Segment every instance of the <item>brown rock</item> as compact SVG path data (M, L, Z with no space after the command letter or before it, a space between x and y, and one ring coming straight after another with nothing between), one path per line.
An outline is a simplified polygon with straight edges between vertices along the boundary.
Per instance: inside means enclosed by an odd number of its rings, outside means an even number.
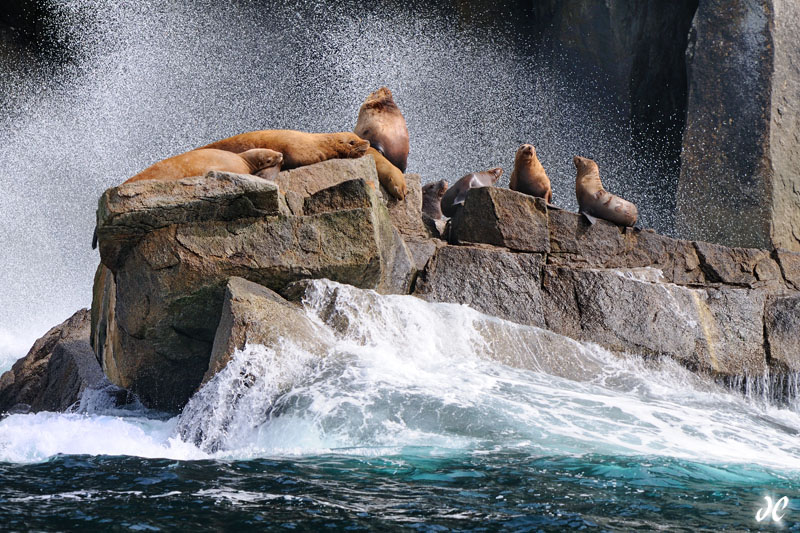
M210 220L236 220L289 213L284 200L273 183L254 176L211 171L204 177L196 177L173 181L150 180L124 184L107 190L99 201L97 216L97 234L102 261L113 270L123 254L139 242L142 236L154 230L178 224L188 224Z
M777 249L774 253L786 284L791 288L796 290L800 290L800 253L795 253L781 249Z
M112 272L100 274L93 294L98 310L93 339L105 371L113 383L137 393L146 406L167 410L179 410L199 384L207 370L222 307L225 287L230 277L241 277L278 291L292 281L307 278L326 278L382 292L408 293L415 271L410 255L396 229L391 225L386 208L366 179L359 179L320 190L305 201L303 217L282 213L252 217L252 211L242 210L243 218L205 219L167 225L156 220L151 226L157 228L138 237L123 255L111 262L103 254L118 247L116 233L99 229L103 262ZM358 159L325 161L326 169L370 168ZM153 199L147 216L153 218L159 211L158 202ZM227 189L224 196L235 204L234 195ZM275 187L264 181L273 194L277 194ZM203 201L215 202L207 193ZM113 200L112 192L105 195Z
M514 191L493 187L479 187L468 191L463 207L459 209L451 221L450 239L451 243L475 243L506 247L512 250L528 252L545 253L550 251L550 242L547 207L543 199L533 197Z
M11 369L0 376L0 413L17 413L47 411L65 411L78 402L86 389L103 389L119 403L127 403L127 393L113 387L105 377L89 344L90 317L88 310L82 309L64 322L48 331L45 335L36 341L27 355L16 362Z
M386 200L391 222L398 230L404 239L424 239L432 236L430 231L424 223L422 216L422 204L421 177L417 174L405 174L407 192L404 200L398 200L384 190L383 195Z
M779 266L770 256L769 252L765 250L742 248L728 248L723 246L702 242L694 242L700 262L700 267L703 271L708 282L753 287L780 283L782 280Z

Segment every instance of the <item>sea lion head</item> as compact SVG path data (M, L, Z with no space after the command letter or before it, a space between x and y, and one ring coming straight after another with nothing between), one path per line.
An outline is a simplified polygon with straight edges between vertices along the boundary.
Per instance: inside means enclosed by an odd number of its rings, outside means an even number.
M432 194L440 200L449 187L449 183L445 180L439 180L439 181L427 184L422 187L422 191L423 195Z
M573 162L579 176L586 173L594 171L598 169L596 162L590 159L578 156L573 156Z
M519 161L520 160L526 161L536 158L536 151L534 146L530 144L522 144L519 148L516 153L515 160Z
M280 167L283 161L283 153L268 149L251 149L240 154L240 156L250 163L255 171L273 167Z
M359 114L364 111L370 109L378 110L391 109L398 109L396 103L394 102L392 92L386 87L382 87L367 96L361 107Z
M348 132L341 132L333 134L335 149L341 156L351 158L357 158L363 156L366 152L370 145L369 141L362 139L354 133Z
M497 181L502 175L504 171L501 167L496 167L485 171L488 173L492 176L492 184L495 184Z

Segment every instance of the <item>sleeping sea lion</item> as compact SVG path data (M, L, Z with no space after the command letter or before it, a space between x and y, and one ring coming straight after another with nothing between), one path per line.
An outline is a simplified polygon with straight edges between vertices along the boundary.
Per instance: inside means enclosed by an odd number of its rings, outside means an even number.
M440 204L443 215L451 218L456 212L458 205L462 205L465 201L468 190L472 188L491 186L498 180L503 173L503 168L497 167L485 171L470 173L459 179L452 187L448 188L442 197Z
M375 161L379 182L392 196L400 200L405 198L407 191L407 185L405 179L404 174L378 151L370 146L366 153L372 156Z
M165 181L176 180L191 176L199 176L213 170L243 174L254 174L267 168L279 168L283 158L282 154L271 149L252 149L239 154L217 149L197 149L157 162L124 182L129 183L145 180L158 180Z
M283 156L282 170L291 169L316 163L335 158L357 158L363 156L369 147L369 142L359 138L356 134L348 132L328 133L309 133L293 130L260 130L237 135L203 146L204 149L218 149L236 153L240 153L255 148L264 148L281 152Z
M381 153L395 166L402 172L406 172L409 149L409 135L405 119L393 99L391 91L387 87L382 87L369 95L360 107L354 133L360 137L369 141L371 146Z
M551 203L552 197L552 193L550 181L544 169L537 156L536 150L534 146L530 144L522 144L516 153L514 167L510 179L509 189L536 197L544 198L547 203Z
M228 151L213 149L196 149L158 162L123 182L130 183L146 180L159 180L163 181L178 180L186 177L203 175L209 171L220 171L244 174L258 174L262 177L268 177L278 170L283 159L282 154L273 150L265 149L253 149L237 154ZM97 247L97 228L95 228L92 240L92 250Z
M441 209L441 199L447 190L449 185L446 180L440 180L436 182L427 184L422 187L422 212L435 220L441 219L443 215Z
M605 190L600 179L598 166L592 159L575 156L573 161L577 171L576 180L576 194L579 206L579 210L593 225L597 217L624 226L634 226L638 217L638 211L635 205Z

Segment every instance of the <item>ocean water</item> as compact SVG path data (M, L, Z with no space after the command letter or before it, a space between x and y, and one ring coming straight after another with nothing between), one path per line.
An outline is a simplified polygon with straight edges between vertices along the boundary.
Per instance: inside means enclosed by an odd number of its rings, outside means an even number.
M354 530L370 529L560 531L690 531L800 529L800 413L791 401L780 406L734 393L669 362L617 357L597 346L483 315L463 305L428 303L411 296L384 296L327 281L316 281L304 300L304 312L319 325L325 349L310 353L287 341L272 347L249 345L194 396L181 415L172 418L142 409L113 410L87 396L70 414L11 415L0 422L0 523L12 530L93 528L146 531L187 529ZM767 497L788 500L779 523L755 520Z

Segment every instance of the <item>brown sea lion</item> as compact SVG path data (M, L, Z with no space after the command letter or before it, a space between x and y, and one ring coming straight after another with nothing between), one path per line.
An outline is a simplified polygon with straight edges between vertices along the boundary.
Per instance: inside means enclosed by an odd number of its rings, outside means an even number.
M409 149L409 135L405 119L393 99L391 91L387 87L382 87L369 95L360 107L356 125L354 131L358 136L369 141L371 146L381 153L395 166L402 172L406 172Z
M509 189L536 197L544 198L547 203L551 203L552 197L552 193L550 181L544 169L537 156L536 150L534 146L530 144L522 144L516 153L515 158L514 168L510 177Z
M430 217L434 220L442 219L441 200L447 190L449 185L446 180L440 180L436 182L427 184L422 187L422 212Z
M407 191L407 185L405 179L404 174L378 151L370 146L366 153L372 156L375 161L379 182L391 195L400 200L405 198Z
M575 156L573 161L577 171L576 180L576 194L579 206L579 210L593 225L597 217L623 226L632 226L636 223L638 216L638 211L635 205L605 190L600 179L598 165L591 159Z
M281 153L268 149L252 149L239 154L228 151L215 149L197 149L158 162L132 177L124 183L130 183L145 180L158 180L165 181L176 180L191 176L199 176L213 170L244 174L254 174L268 168L279 168L283 158Z
M470 173L459 179L452 187L448 188L442 197L440 204L442 212L444 216L451 217L456 213L458 205L462 205L465 201L468 190L472 188L491 186L498 180L503 173L503 168L497 167L485 171Z
M240 153L255 148L264 148L281 152L283 156L282 170L290 169L313 164L335 158L355 158L363 156L369 147L369 142L359 138L356 134L348 132L328 133L309 133L293 130L260 130L237 135L203 146L204 149L218 149L236 153Z

